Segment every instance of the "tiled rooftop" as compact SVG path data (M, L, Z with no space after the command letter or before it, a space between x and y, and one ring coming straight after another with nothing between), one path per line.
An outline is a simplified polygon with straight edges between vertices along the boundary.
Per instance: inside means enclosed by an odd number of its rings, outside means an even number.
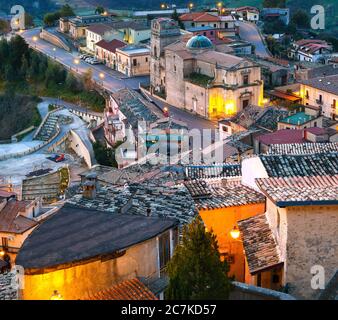
M145 100L140 94L135 91L127 89L122 89L112 94L113 99L116 101L119 106L120 111L126 116L129 122L133 128L136 128L138 121L146 121L152 123L158 120L162 117L160 110L156 108L156 106Z
M265 214L263 214L244 220L238 222L238 226L241 233L241 236L249 268L250 274L254 274L260 271L274 267L278 265L282 264L279 253L279 249L268 223Z
M196 205L199 210L206 209L210 210L214 209L230 207L258 203L265 203L265 197L260 193L246 186L239 184L233 184L231 183L223 184L223 182L220 178L218 183L200 180L187 182L185 184L195 201Z
M317 204L338 204L338 174L331 176L323 176L283 178L269 178L257 179L256 182L262 192L279 206L294 205Z
M264 144L268 146L273 144L277 145L288 144L299 144L306 141L304 138L304 135L303 130L295 130L281 129L283 130L278 130L274 132L269 133L258 136L257 139L259 142Z
M241 166L236 164L215 164L213 165L189 165L185 167L185 173L187 178L195 180L195 179L199 179L222 178L233 178L241 176Z
M337 74L335 75L315 78L308 80L304 80L302 83L311 87L327 92L331 93L335 95L338 95L338 76Z
M90 296L85 300L158 300L155 296L143 283L136 278L130 280L126 280L118 284L113 286L110 288L96 293Z
M300 177L305 176L328 175L334 175L338 174L338 155L337 151L332 153L322 153L303 155L260 155L260 158L266 170L269 177L292 177L296 176Z
M21 234L25 232L30 229L34 228L38 223L35 221L24 216L20 215L20 212L24 212L26 207L32 202L28 201L19 201L15 199L10 199L6 204L2 210L0 210L0 232L12 233L17 234Z
M278 121L281 123L296 125L302 125L306 123L315 119L316 119L316 116L306 114L305 112L299 112L295 114L294 114L280 120Z
M269 148L267 154L278 155L300 155L311 154L333 152L338 152L338 143L331 142L333 143L302 143L280 144L272 144ZM289 131L295 131L293 130L286 130Z
M152 165L148 163L144 164L135 164L122 169L116 169L109 167L100 166L95 166L91 169L81 174L83 178L89 174L95 173L99 182L105 185L124 186L127 184L134 183L152 182L164 186L168 186L181 183L185 178L183 166L174 166Z
M113 214L121 213L131 215L139 215L146 216L149 210L152 216L157 216L167 218L176 218L182 223L187 223L191 221L197 213L195 207L194 201L187 190L183 185L170 187L151 181L131 184L127 186L107 186L99 188L95 199L90 200L83 197L82 194L77 194L67 201L77 206L103 211L107 211Z

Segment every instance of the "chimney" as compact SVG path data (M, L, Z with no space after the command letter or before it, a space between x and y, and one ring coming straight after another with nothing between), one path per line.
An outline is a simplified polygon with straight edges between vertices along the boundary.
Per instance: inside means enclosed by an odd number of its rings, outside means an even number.
M83 198L87 199L92 200L96 198L97 188L97 174L95 173L90 173L85 177L85 181L82 186L83 192Z

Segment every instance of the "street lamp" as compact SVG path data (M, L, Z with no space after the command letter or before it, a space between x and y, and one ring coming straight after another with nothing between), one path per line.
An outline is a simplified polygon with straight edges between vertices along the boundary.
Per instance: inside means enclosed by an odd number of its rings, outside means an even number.
M194 6L194 4L193 3L189 3L188 7L189 7L190 10L192 10Z
M104 86L104 82L105 74L101 72L99 75L99 77L102 81L102 88Z
M77 66L79 65L80 61L78 58L75 58L74 60L74 64ZM76 68L76 72L78 72L78 67L77 67Z
M5 256L5 252L6 251L2 250L0 252L0 257L4 257Z
M36 42L38 41L38 37L37 36L33 36L33 38L32 39L35 44L34 46L35 46L36 49Z
M235 240L237 240L240 236L240 232L237 226L234 226L232 230L230 232L230 236Z
M55 51L56 53L56 48L54 47L53 46L54 58L55 60L56 58L56 54Z
M53 294L50 299L51 300L64 300L61 294L56 290L54 290Z

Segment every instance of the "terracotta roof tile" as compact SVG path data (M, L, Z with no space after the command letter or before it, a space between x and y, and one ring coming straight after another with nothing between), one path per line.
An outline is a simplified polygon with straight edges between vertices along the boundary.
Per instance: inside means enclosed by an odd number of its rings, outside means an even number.
M267 153L275 155L298 155L311 154L331 152L338 152L338 143L332 143L302 143L280 144L274 144L270 145ZM326 132L322 127L317 129L322 129ZM293 130L286 130L289 131L295 131Z
M338 174L331 176L322 176L302 177L284 178L286 177L276 178L268 178L256 179L256 183L263 193L279 206L286 206L312 204L338 204Z
M34 227L38 224L36 221L20 215L20 212L24 211L25 207L31 203L27 201L18 201L13 199L8 201L4 208L0 212L0 232L7 232L11 233L20 234Z
M104 40L102 40L97 43L96 44L97 47L100 47L111 52L115 53L117 48L121 48L127 45L125 42L120 41L116 39L113 39L113 40L109 42Z
M269 177L303 177L307 176L330 175L338 175L338 153L334 152L330 153L328 152L326 153L320 153L300 155L260 155L260 158L264 166Z
M201 179L220 178L241 177L241 166L238 164L215 164L213 165L189 165L185 167L185 171L186 175L189 179Z
M143 283L136 278L124 281L110 288L96 293L90 296L87 300L158 300L155 296Z
M258 272L278 265L282 263L279 253L279 249L268 223L265 214L243 220L238 222L238 226L240 231L247 260L250 272L252 275Z
M272 145L273 144L283 144L300 143L305 142L305 140L303 136L303 130L291 130L283 129L274 132L262 135L258 137L257 138L258 141L268 146Z
M185 184L195 201L196 206L200 211L201 209L208 210L230 207L258 203L265 203L265 196L258 192L250 188L239 183L229 183L225 180L220 179L217 181L192 181Z

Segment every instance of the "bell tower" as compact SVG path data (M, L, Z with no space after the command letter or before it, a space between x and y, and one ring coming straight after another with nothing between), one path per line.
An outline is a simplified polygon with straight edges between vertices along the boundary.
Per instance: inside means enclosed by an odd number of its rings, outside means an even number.
M151 34L151 52L150 71L150 75L151 91L161 92L164 93L165 91L165 52L164 48L174 42L180 39L181 34L180 29L176 21L172 19L168 18L159 18L152 21Z

